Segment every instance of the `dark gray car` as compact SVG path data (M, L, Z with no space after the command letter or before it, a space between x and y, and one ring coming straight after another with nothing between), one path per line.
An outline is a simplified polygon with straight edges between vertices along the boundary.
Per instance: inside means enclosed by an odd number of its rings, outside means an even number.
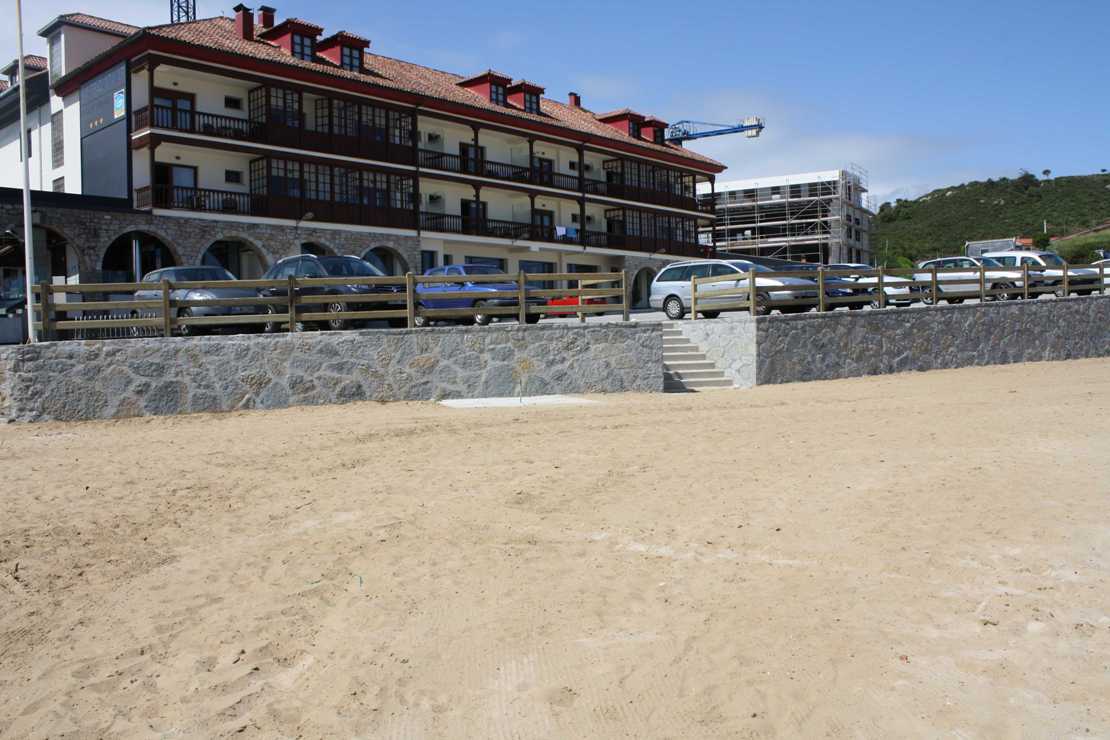
M160 284L163 279L171 282L170 300L178 301L212 300L238 298L258 298L257 290L235 287L236 277L222 267L206 266L164 268L150 272L143 277L142 283L152 283L151 287L138 290L134 296L135 300L159 300L162 296ZM176 314L178 318L223 316L256 314L261 312L257 305L229 306L211 305L178 308ZM228 281L228 287L202 288L176 288L171 284L181 282L212 282ZM184 336L198 332L199 327L179 326L179 332ZM161 309L154 309L154 316L162 317Z

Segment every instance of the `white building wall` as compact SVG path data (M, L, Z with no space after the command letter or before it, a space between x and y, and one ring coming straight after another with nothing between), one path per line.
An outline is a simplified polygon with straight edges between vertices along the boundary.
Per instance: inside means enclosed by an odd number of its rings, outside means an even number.
M63 34L63 66L65 73L76 69L99 54L122 41L122 37L70 26L63 26L59 32Z

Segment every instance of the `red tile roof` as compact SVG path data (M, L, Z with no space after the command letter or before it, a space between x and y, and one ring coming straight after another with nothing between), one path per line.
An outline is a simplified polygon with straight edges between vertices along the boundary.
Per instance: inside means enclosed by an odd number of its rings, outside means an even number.
M48 61L46 57L35 55L25 55L23 60L25 69L30 70L45 70L48 66Z
M71 13L58 16L40 31L38 35L48 35L57 25L67 24L124 37L129 36L140 30L139 27L82 13Z
M364 53L363 72L350 71L325 61L308 61L297 58L270 42L263 40L245 40L236 32L234 18L215 17L189 22L148 27L141 31L147 35L274 64L298 68L334 78L367 83L374 86L427 97L515 118L564 128L593 137L630 144L647 151L662 152L723 170L723 165L713 159L673 144L658 144L645 140L633 139L601 121L590 110L571 106L546 98L541 98L541 114L535 114L519 109L497 105L458 84L475 77L466 77L372 53ZM295 19L287 19L281 24L306 22ZM490 70L482 74L501 74Z
M8 81L4 80L0 80L0 94L8 89L9 85Z

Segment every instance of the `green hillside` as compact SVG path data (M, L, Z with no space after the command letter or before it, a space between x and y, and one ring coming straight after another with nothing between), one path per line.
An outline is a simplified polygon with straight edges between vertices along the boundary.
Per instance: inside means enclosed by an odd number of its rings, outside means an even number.
M1042 179L1026 172L1019 177L973 182L934 191L914 200L898 200L895 204L883 203L876 217L871 244L879 261L889 265L946 254L959 254L967 240L1041 235L1047 219L1050 236L1066 235L1110 221L1110 173ZM1101 236L1060 243L1058 250L1072 261L1087 261L1095 248L1110 248L1110 231Z

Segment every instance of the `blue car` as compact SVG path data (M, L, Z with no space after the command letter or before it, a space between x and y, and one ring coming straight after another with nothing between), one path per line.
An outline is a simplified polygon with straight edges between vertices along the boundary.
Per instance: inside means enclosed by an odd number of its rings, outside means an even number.
M430 309L458 309L518 306L518 299L514 297L492 297L487 299L470 297L456 298L451 294L462 293L512 291L518 290L518 283L510 278L501 270L488 265L466 264L433 268L426 271L425 276L472 276L505 275L505 281L485 282L418 283L417 296L419 306ZM479 311L473 318L474 324L487 325L494 319L493 315ZM541 298L527 298L528 306L542 306L546 302ZM533 324L539 321L541 315L528 313L526 323ZM417 326L425 326L431 322L426 318L418 315Z

